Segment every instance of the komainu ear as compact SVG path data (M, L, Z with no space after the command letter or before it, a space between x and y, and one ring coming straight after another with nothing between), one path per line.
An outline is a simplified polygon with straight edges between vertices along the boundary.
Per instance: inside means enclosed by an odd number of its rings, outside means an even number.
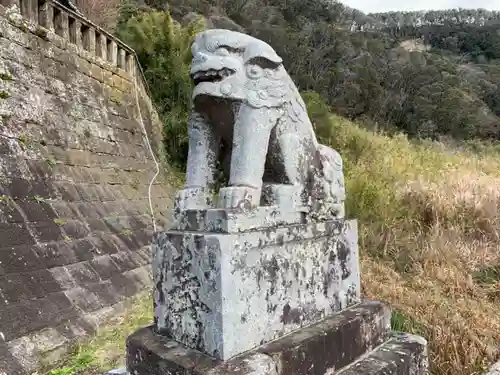
M246 46L245 51L243 57L245 63L249 62L253 59L259 58L263 58L276 65L282 64L282 58L276 54L273 48L266 43L261 41L257 41L259 42L254 42L250 43Z

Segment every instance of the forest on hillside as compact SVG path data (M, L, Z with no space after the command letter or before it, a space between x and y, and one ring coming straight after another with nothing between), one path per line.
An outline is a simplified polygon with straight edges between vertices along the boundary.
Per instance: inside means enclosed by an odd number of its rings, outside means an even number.
M500 140L500 12L481 10L457 10L426 12L396 12L381 14L366 14L331 1L321 0L116 0L114 17L109 18L110 5L106 14L97 12L96 17L108 15L104 23L126 39L128 21L136 16L152 10L169 11L175 19L185 26L199 14L204 16L209 27L227 28L246 32L271 44L283 58L286 67L301 91L314 91L320 94L337 114L359 122L370 128L404 132L413 137L434 139L444 137L462 140L478 138ZM159 94L161 104L167 112L175 109L176 104L166 98L167 94ZM152 85L158 87L161 73L156 66L149 76ZM142 58L147 72L150 64L154 59L143 54ZM84 8L90 0L79 0L78 5ZM186 141L180 138L175 141L176 146ZM179 82L187 85L184 76ZM143 37L140 43L149 43ZM171 72L164 74L171 78ZM180 94L172 93L178 99Z

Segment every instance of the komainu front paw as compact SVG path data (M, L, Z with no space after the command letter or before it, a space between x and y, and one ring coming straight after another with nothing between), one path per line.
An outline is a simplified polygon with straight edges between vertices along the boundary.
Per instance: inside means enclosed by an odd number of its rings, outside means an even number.
M186 188L178 191L175 200L175 211L179 212L190 209L207 209L213 207L213 202L212 193L208 189L204 188Z
M231 186L231 187L220 188L218 207L231 209L235 208L246 209L250 209L259 205L261 193L261 189L251 187L239 186Z

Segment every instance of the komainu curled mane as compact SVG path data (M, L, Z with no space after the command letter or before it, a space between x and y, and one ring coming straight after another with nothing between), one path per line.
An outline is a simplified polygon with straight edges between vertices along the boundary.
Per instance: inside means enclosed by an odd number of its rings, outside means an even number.
M343 218L345 196L341 157L336 151L318 143L304 103L295 85L283 66L282 61L271 46L260 40L241 33L226 30L214 29L198 34L192 46L193 59L190 73L195 85L193 92L193 108L189 121L189 147L186 186L178 193L178 209L229 208L249 208L261 205L277 205L283 208L305 209L311 219ZM213 191L219 165L228 176L229 184L220 190L218 201L212 202Z

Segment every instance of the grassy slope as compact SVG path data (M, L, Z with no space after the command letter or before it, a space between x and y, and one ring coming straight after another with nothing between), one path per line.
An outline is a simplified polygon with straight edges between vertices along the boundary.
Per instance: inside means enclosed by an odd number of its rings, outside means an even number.
M500 161L495 150L487 150L480 155L465 151L459 152L448 149L441 145L427 143L413 144L401 136L390 138L367 132L341 118L331 117L335 137L331 143L341 152L345 161L349 214L360 219L361 232L360 236L363 291L366 297L388 301L399 312L393 322L407 330L422 334L429 340L433 374L475 374L499 354L495 352L500 334L500 315L497 310L500 299L500 243L498 210L500 206Z
M124 366L125 342L128 335L135 331L138 327L148 325L152 323L153 305L150 292L145 292L138 295L130 300L128 309L116 316L104 327L100 330L92 337L87 340L76 345L61 361L56 364L49 364L44 368L40 369L36 374L43 375L102 375L105 371Z
M331 143L344 156L348 198L348 214L360 220L360 236L363 291L365 297L388 301L396 311L393 317L394 328L422 334L429 340L433 374L469 375L478 373L486 364L497 356L494 350L500 336L500 315L497 310L500 299L500 251L499 225L497 211L500 206L500 160L496 151L487 149L479 154L465 151L457 152L438 144L422 143L417 145L400 136L390 138L368 132L341 118L332 115L328 120L333 129ZM149 323L152 314L149 296L142 296L133 309L101 332L93 339L77 348L74 355L66 360L66 368L82 364L80 372L53 372L54 375L77 373L91 375L95 369L104 370L123 363L124 339L136 326Z

